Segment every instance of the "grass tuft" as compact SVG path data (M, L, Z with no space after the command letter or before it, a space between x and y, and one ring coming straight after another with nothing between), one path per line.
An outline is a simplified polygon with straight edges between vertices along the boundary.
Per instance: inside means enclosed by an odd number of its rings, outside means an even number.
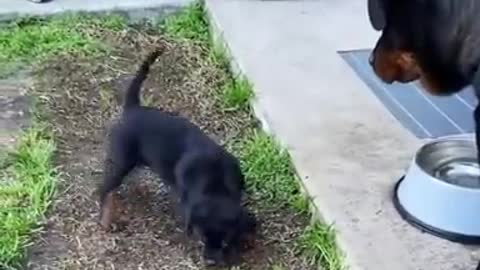
M321 269L330 270L344 270L346 269L343 262L343 256L340 250L336 244L335 232L332 226L325 225L318 222L315 222L308 226L301 237L300 244L302 249L312 263L318 263L321 267Z
M215 65L219 68L224 70L228 72L230 69L231 60L225 48L222 46L214 44L210 44L212 45L209 48L209 53L208 57L213 63Z
M113 15L100 18L82 15L63 15L54 17L47 19L34 17L22 18L11 23L5 24L0 29L0 76L4 77L11 74L16 71L24 65L35 63L35 62L59 53L74 53L93 54L106 51L108 48L97 38L84 31L87 25L101 27L106 29L117 30L122 29L126 23L125 19L119 16Z
M261 131L254 131L242 139L236 147L236 152L241 161L242 168L246 177L247 187L248 191L258 196L261 201L272 204L287 204L292 207L297 201L301 193L296 178L294 169L287 151L283 151L274 140L272 137Z
M271 270L284 270L285 268L283 266L277 265L273 265L271 268Z
M55 150L55 145L53 141L47 134L43 128L35 127L26 131L20 138L15 150L9 155L6 169L0 177L0 269L13 269L20 265L24 257L25 249L30 243L30 234L38 228L38 222L44 215L50 203L55 190L57 174L52 162L52 158Z
M229 111L241 109L248 109L250 105L251 100L254 95L253 89L249 81L243 77L239 79L233 79L229 80L224 86L220 94L221 99L223 104L222 104L225 110Z
M195 1L182 10L174 16L170 16L166 18L161 27L164 32L168 35L173 38L182 39L186 39L191 41L200 42L207 44L210 43L210 35L207 21L202 3Z
M226 51L222 46L217 46L212 42L210 30L203 5L199 2L193 2L174 16L167 17L161 27L166 34L175 39L183 39L201 43L207 47L208 57L216 66L228 72L230 65L230 60ZM245 78L230 78L220 92L220 94L223 108L228 111L233 111L239 109L247 109L250 101L253 96L253 92L251 84Z

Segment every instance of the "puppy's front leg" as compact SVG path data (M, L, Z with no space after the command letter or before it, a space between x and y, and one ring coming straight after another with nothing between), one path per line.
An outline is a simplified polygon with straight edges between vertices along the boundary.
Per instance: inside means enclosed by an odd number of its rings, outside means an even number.
M225 264L224 255L224 251L222 247L222 243L221 239L215 238L207 237L205 243L205 245L203 255L204 262L206 266L222 266Z
M187 237L191 237L193 233L193 226L191 220L191 206L188 205L187 196L187 192L183 190L184 191L178 191L174 192L178 195L179 193L179 197L180 198L176 199L177 211L179 214L183 223L184 231Z
M189 209L185 209L184 212L184 231L187 236L190 237L193 235L193 227L191 221L191 212Z

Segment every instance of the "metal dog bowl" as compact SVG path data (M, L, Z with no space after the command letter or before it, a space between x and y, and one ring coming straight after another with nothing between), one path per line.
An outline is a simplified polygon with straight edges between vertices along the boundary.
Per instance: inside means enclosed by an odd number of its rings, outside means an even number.
M477 153L474 139L465 137L448 137L435 140L422 146L416 154L406 174L395 186L394 201L395 206L403 218L411 224L424 231L445 239L466 244L480 244L480 168L477 161Z

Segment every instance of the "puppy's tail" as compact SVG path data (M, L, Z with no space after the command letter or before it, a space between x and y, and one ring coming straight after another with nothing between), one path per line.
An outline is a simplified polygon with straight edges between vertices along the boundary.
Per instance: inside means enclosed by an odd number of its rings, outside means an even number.
M150 66L154 63L157 58L164 50L162 49L157 49L150 53L143 62L140 67L131 83L128 88L126 92L124 103L124 110L141 105L140 104L140 93L142 85L145 80L146 79L150 69Z

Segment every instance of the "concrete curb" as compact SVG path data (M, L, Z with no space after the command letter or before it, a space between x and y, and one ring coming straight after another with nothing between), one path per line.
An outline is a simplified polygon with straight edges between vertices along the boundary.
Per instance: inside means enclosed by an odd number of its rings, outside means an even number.
M115 13L124 14L133 22L139 21L147 19L161 18L174 12L192 2L192 0L154 0L150 1L142 0L137 1L133 0L123 1L120 4L113 0L109 1L97 1L90 3L85 3L81 0L59 0L46 3L37 4L25 1L15 1L18 5L13 5L9 3L0 7L0 22L7 22L24 17L49 16L73 13L86 13L109 14ZM22 2L21 4L17 2Z

